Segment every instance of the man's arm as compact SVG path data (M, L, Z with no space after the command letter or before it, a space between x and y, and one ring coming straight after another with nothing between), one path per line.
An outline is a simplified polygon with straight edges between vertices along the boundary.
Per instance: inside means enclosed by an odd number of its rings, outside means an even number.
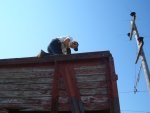
M67 54L71 54L71 49L69 48L67 48Z

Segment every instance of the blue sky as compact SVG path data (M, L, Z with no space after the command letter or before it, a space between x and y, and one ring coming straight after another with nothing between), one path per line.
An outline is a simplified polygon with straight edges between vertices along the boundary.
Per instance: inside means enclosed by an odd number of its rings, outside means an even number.
M30 57L35 56L39 53L42 48L46 52L48 43L49 45L50 40L56 37L69 35L79 42L79 53L86 52L102 51L109 50L112 54L114 58L115 65L115 69L118 76L118 87L120 103L121 111L123 113L150 113L150 94L148 91L143 71L141 72L140 79L138 86L139 93L133 94L133 89L135 80L135 76L137 75L141 62L139 61L137 65L134 64L137 52L137 48L135 38L131 42L127 36L127 33L130 32L131 27L130 23L131 17L130 15L131 11L135 11L137 14L137 18L136 22L137 26L140 36L144 36L144 49L148 64L150 66L150 52L149 48L150 36L149 30L150 22L150 13L147 12L150 11L150 6L149 8L150 1L148 0L136 1L138 0L123 0L125 1L117 0L61 0L0 0L0 49L1 53L0 55L0 59Z

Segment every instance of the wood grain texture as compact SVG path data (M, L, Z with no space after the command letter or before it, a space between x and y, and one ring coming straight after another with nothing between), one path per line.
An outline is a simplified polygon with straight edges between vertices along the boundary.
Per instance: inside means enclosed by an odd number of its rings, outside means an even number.
M30 65L26 66L24 61L22 60L24 59L17 60L18 65L15 67L15 63L12 59L11 61L10 59L12 67L6 68L8 67L4 63L9 64L9 60L3 61L1 62L3 63L0 67L0 108L4 108L9 109L16 108L25 111L49 111L51 110L52 88L53 83L54 71L55 71L53 63L49 64L51 65L46 64L46 60L40 62L45 64L41 65L32 65L32 64L36 63L32 61L38 61L32 59L27 61L30 62ZM84 60L83 61L78 57L79 61L70 61L73 62L69 65L73 65L75 74L76 84L79 90L81 97L81 99L84 105L85 110L98 110L109 109L111 105L111 97L110 93L111 93L109 81L110 81L109 76L107 71L109 71L107 61L108 54L105 56L102 55L98 60L98 57L93 56L93 58L91 54L90 59L90 60L83 55ZM66 91L66 89L63 78L61 78L60 81L59 94L60 96L58 100L59 102L59 110L61 111L65 111L70 110L70 106L68 99L68 95ZM20 65L22 66L18 66L19 64L19 61L24 63ZM75 58L74 56L73 59ZM2 66L5 65L4 67Z
M15 106L25 107L29 106L31 107L25 109L30 109L34 110L38 109L45 110L45 106L49 105L49 109L50 111L51 93L52 85L54 69L46 67L29 67L21 68L23 67L19 68L15 68L9 69L6 68L0 69L0 105L10 106L17 105ZM106 67L103 65L99 65L95 66L83 66L76 68L75 69L77 84L78 87L81 95L81 99L85 105L85 108L92 109L96 109L96 106L93 104L107 103L108 99L107 94L107 85L105 81L106 80L105 75L104 68ZM68 101L67 95L64 84L62 78L61 82L62 82L60 89L60 94L63 98L59 98L59 103L62 104L59 109L61 110L61 106L67 105ZM99 96L96 97L95 95L104 95L104 99ZM89 104L91 104L91 107L89 107Z

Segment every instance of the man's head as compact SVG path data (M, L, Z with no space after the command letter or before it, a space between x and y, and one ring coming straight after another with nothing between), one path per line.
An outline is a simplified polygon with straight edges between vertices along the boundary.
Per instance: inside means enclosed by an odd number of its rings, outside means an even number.
M74 41L70 42L70 47L74 49L76 51L78 51L78 46L79 46L78 42Z

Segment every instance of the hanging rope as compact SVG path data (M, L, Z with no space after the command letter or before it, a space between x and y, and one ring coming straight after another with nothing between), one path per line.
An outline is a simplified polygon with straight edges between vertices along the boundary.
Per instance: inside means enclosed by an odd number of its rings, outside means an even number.
M137 88L140 78L141 69L142 67L142 63L141 63L139 71L137 77L135 81L134 89L134 93L136 93L138 91Z

